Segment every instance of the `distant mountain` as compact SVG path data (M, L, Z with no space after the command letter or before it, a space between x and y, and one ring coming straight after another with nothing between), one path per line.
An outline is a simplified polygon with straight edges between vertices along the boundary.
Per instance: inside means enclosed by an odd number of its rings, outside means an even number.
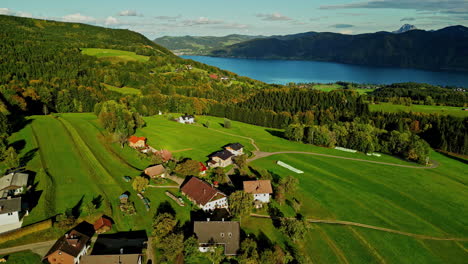
M221 49L227 46L250 40L258 38L264 38L264 36L255 36L232 34L233 35L222 36L224 37L206 36L184 36L176 37L166 36L155 39L154 42L169 49L178 55L207 55L212 51L216 49Z
M375 66L381 66L415 68L434 70L453 70L468 71L468 28L463 26L453 26L434 31L426 31L417 29L398 34L387 32L379 32L366 34L352 35L325 32L321 33L309 32L304 35L298 34L287 36L254 39L215 50L209 54L212 56L244 58L265 59L290 59L324 61Z
M417 27L413 25L408 24L404 24L401 28L395 31L392 32L395 33L404 33L408 31L415 30L417 29Z

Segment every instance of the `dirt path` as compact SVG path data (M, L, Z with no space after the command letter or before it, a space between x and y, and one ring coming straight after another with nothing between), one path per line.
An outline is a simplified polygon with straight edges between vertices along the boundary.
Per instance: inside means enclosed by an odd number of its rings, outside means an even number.
M420 169L431 169L436 168L440 165L436 162L432 160L433 164L429 166L419 166L407 165L391 163L375 161L353 158L324 154L312 152L294 151L267 152L263 152L256 144L254 139L249 137L233 134L215 129L209 128L210 129L217 132L232 136L248 139L254 147L256 151L253 151L254 156L248 159L246 163L262 158L280 154L300 154L321 156L326 157L340 159L350 160L354 161L371 163L390 166L409 168Z
M179 186L161 186L153 185L149 185L146 187L155 188L177 188L178 190Z
M46 254L49 249L53 246L56 241L57 240L50 240L48 241L40 242L29 244L13 247L8 248L0 249L0 255L8 254L16 252L24 251L29 250L42 256Z
M431 169L435 168L439 166L439 164L435 162L433 162L433 164L429 166L419 166L407 165L391 163L375 161L353 158L324 154L312 152L292 151L269 152L264 152L258 151L260 152L254 152L255 156L254 156L246 161L249 162L262 158L280 154L298 154L311 155L327 157L332 158L349 160L363 162L372 163L376 164L392 166L408 168L421 169Z
M308 222L313 223L333 224L338 225L354 226L359 227L381 231L391 233L407 236L419 239L429 240L448 241L468 241L468 238L441 237L437 237L411 233L392 229L364 224L355 222L335 220L315 219L307 219ZM251 214L251 216L261 218L270 218L272 216L255 214Z

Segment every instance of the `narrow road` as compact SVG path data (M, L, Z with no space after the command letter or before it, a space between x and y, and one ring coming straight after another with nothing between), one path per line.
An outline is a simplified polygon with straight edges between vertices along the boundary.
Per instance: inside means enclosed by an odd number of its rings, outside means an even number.
M312 152L292 151L269 152L264 152L258 151L260 152L254 152L255 156L254 156L246 161L249 162L262 158L274 155L283 154L298 154L311 155L327 157L332 158L342 159L355 161L371 163L391 166L408 168L421 169L431 169L435 168L439 166L439 164L435 162L433 162L433 164L429 166L419 166L407 165L391 163L375 161L353 158L324 154Z
M296 154L313 155L332 158L350 160L354 161L371 163L390 166L409 168L420 169L431 169L436 168L440 165L436 162L432 160L433 164L429 166L419 166L398 164L383 162L367 160L362 159L345 157L318 153L314 152L292 151L267 152L263 152L256 144L254 139L249 137L233 134L215 129L209 128L210 129L217 132L237 137L244 138L250 140L251 144L256 149L253 152L254 156L248 159L246 163L262 158L280 154Z
M370 229L377 230L390 233L398 234L415 238L420 239L428 240L449 241L468 241L468 238L441 237L437 237L419 234L416 234L397 230L369 225L355 222L335 220L315 219L306 219L308 222L313 223L334 224L360 227ZM270 215L251 214L251 216L259 218L272 218ZM293 219L292 217L288 219Z

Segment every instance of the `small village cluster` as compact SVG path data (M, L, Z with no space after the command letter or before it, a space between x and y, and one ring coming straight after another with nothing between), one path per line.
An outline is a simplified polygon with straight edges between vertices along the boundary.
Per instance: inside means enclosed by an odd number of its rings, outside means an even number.
M82 222L58 239L43 258L52 264L76 264L121 263L142 264L142 249L146 247L147 237L139 238L140 250L127 250L130 248L135 249L126 235L122 238L118 237L120 233L109 235L102 234L112 229L113 220L103 215L92 225L86 222ZM218 182L215 181L211 183L202 179L209 169L224 168L234 164L234 158L244 154L244 146L239 143L231 143L210 155L207 163L199 162L199 171L198 175L189 176L184 179L171 175L172 171L164 166L174 158L169 150L158 150L148 145L145 137L131 136L128 140L128 145L139 152L159 156L161 163L150 166L143 171L144 175L153 180L164 179L170 179L176 181L180 187L180 193L196 206L208 214L220 209L229 212L228 195L218 189ZM14 172L0 178L0 233L21 228L23 216L28 213L27 206L22 200L22 194L28 190L30 177L26 173ZM207 217L206 221L193 221L193 233L198 240L200 252L207 252L218 246L222 245L226 256L236 255L240 246L240 223L236 221L214 221ZM255 207L260 208L266 203L270 203L270 196L273 192L270 180L248 180L242 182L244 192L252 195ZM119 196L120 210L128 215L136 214L136 208L130 199L130 192L125 192ZM142 201L147 211L150 211L150 201L144 195L144 190L137 193L138 198ZM175 121L186 124L191 124L195 122L194 117L190 115L184 115ZM173 193L166 191L166 194L180 206L186 205L181 197L176 197ZM111 250L107 249L103 251L99 248L99 243L109 246L118 245L119 248ZM93 234L98 234L97 239L90 253ZM133 179L125 175L122 180L129 182Z

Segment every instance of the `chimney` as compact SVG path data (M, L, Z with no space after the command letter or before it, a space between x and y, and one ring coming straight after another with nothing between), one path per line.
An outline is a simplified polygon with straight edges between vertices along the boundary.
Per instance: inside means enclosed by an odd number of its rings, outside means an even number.
M124 249L122 247L120 250L120 254L124 254Z
M222 218L222 222L224 222L224 218Z
M210 220L210 218L207 218L207 222L211 221Z

